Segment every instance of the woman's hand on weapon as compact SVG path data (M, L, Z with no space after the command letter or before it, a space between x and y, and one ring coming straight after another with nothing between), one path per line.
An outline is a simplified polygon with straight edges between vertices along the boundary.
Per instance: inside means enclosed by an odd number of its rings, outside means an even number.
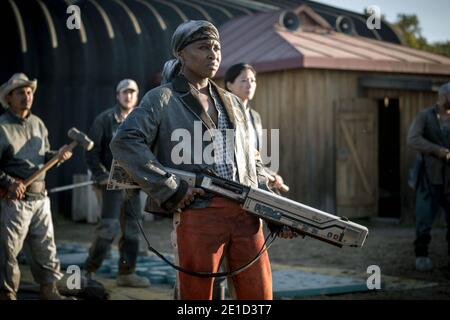
M181 200L177 206L177 208L182 209L190 204L195 200L195 196L198 195L204 195L205 191L203 189L199 188L189 187L185 195L182 200Z
M279 190L281 189L283 184L284 184L284 180L283 179L280 175L277 174L273 176L275 180L272 183L272 185L275 189Z
M281 238L288 239L292 239L297 237L302 234L300 234L289 227L287 226L283 226L282 230L277 233L277 236ZM302 235L303 237L304 239L304 235Z

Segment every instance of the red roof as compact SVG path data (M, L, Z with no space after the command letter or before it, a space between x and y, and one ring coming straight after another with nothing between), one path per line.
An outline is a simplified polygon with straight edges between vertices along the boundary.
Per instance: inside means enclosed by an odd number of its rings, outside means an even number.
M227 68L236 63L243 62L252 64L258 72L264 72L288 69L303 68L337 69L346 70L357 70L385 72L427 74L450 75L450 58L400 45L332 31L330 28L317 28L308 31L301 28L296 31L289 31L282 27L278 23L280 12L271 12L244 16L233 19L224 24L220 29L223 61L217 76L222 76Z

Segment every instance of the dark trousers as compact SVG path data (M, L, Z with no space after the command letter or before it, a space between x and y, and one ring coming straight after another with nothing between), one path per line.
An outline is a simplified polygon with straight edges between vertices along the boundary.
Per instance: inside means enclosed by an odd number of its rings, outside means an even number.
M140 220L142 211L139 194L139 190L129 190L125 191L117 190L110 190L102 189L102 206L101 219L97 227L96 237L91 246L88 257L85 263L85 270L89 272L95 272L101 265L105 257L109 251L112 243L121 230L121 237L119 241L119 252L120 256L119 263L119 274L129 274L134 272L139 248L140 231L135 216L136 214Z
M431 229L437 215L439 208L443 208L446 216L447 226L447 233L446 237L448 245L448 252L450 257L450 249L449 242L450 244L449 225L450 203L450 194L444 194L444 189L443 185L432 185L427 183L425 179L422 179L416 190L416 239L414 243L415 247L415 255L418 257L424 257L428 256L428 247L431 240Z

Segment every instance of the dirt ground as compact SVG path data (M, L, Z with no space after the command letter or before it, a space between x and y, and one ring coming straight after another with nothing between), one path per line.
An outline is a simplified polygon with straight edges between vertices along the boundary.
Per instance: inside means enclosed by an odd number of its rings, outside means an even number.
M363 293L346 294L314 297L310 299L441 299L450 299L450 275L447 264L447 245L445 239L446 229L444 225L436 225L432 232L432 242L430 248L430 256L433 261L434 269L430 272L423 273L415 271L413 246L414 234L414 226L376 220L355 221L369 227L369 236L363 248L338 248L311 238L289 240L277 239L269 250L272 263L299 267L318 268L328 268L340 270L342 274L351 274L367 275L367 267L371 265L378 265L381 270L381 282L390 277L399 277L406 280L421 280L421 283L436 284L419 287L415 286L405 289L399 289L395 287ZM92 239L95 231L95 225L84 223L76 223L57 215L54 220L56 237L57 241L64 241L77 242L88 245ZM147 235L153 247L162 252L171 252L170 241L171 221L167 219L159 219L152 221L146 221L144 225Z

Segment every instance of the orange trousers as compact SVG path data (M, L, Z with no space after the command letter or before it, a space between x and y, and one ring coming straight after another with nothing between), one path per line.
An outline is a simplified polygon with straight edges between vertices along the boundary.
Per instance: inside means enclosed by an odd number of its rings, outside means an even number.
M221 197L213 197L209 207L202 209L192 209L184 211L174 216L174 231L172 241L174 247L177 263L184 268L194 271L211 272L217 272L223 255L227 270L233 270L244 265L254 258L264 244L264 238L261 220L243 210L237 202ZM249 300L272 300L272 277L269 257L266 250L254 264L240 273L228 279L229 289L233 298ZM179 271L177 276L178 292L178 298L185 300L211 300L213 293L213 278L202 278L189 275Z

